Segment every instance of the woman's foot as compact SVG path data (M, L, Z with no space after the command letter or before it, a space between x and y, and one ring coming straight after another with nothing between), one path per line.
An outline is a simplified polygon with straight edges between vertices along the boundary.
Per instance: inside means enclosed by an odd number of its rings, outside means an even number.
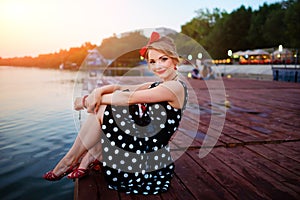
M74 170L69 174L68 175L67 177L70 179L73 179L80 178L85 176L89 173L89 169L86 169L78 168Z
M99 160L95 159L97 160L95 160L91 163L90 163L86 169L84 168L77 168L70 173L69 173L67 177L70 179L74 179L83 177L89 174L90 170L96 170L96 171L100 170L101 166L99 165L101 164Z
M78 165L73 165L72 162L68 162L67 159L62 159L56 166L54 169L44 174L43 177L45 180L52 181L57 181L61 179L65 176L72 172L77 166ZM69 165L67 164L70 163Z
M93 155L92 156L90 152L87 152L82 159L80 163L79 167L69 174L68 177L70 179L80 178L86 176L92 168L93 169L100 169L99 164L100 166L100 162L97 158L96 160Z
M44 174L43 177L45 180L52 181L57 181L61 179L65 176L72 172L73 171L73 167L70 167L67 171L59 175L56 175L53 171L53 170L50 171Z

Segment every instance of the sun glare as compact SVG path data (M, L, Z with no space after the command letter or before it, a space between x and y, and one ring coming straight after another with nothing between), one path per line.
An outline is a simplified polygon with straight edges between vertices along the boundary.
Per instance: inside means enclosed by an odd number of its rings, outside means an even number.
M1 12L3 16L6 20L13 21L17 21L26 19L29 16L30 12L29 6L21 1L3 1L5 2L1 2Z

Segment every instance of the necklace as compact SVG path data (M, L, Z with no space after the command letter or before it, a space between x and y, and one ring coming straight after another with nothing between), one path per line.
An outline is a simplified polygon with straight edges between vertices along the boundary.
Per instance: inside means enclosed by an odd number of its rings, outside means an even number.
M178 74L177 74L170 80L177 80Z

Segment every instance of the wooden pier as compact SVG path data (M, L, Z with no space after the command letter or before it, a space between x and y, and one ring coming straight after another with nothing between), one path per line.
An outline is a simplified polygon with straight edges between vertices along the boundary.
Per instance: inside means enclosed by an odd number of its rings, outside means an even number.
M179 140L173 141L172 146L175 154L182 154L175 162L175 174L168 192L156 196L129 195L108 189L101 171L91 171L90 175L75 181L74 200L113 199L127 200L132 199L175 199L181 200L202 199L254 199L300 199L300 84L274 81L262 81L242 79L223 79L228 102L212 103L210 92L220 90L218 81L214 80L205 81L188 79L190 89L194 90L197 97L193 101L198 103L200 110L199 120L195 113L186 111L178 133L184 138L192 141L188 148ZM226 119L222 129L215 145L206 147L205 139L209 129L214 129L211 125L212 116ZM194 136L184 131L190 128L193 123L200 123ZM136 78L128 77L128 82L145 80L145 77ZM198 156L200 151L207 151L207 155L203 157ZM109 82L109 78L105 81Z

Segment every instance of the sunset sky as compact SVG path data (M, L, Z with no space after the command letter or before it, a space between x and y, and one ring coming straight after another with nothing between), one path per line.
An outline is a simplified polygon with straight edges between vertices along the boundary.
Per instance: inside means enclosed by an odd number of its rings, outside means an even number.
M213 8L218 8L229 13L243 5L256 10L265 2L269 4L281 1L279 0L194 0L87 0L0 0L0 57L4 58L8 57L23 56L36 56L43 53L52 53L57 52L61 49L80 46L86 42L90 42L94 44L100 45L103 38L111 37L114 33L118 34L139 29L148 28L166 27L174 30L180 32L180 27L196 16L195 10L208 8L211 12Z

